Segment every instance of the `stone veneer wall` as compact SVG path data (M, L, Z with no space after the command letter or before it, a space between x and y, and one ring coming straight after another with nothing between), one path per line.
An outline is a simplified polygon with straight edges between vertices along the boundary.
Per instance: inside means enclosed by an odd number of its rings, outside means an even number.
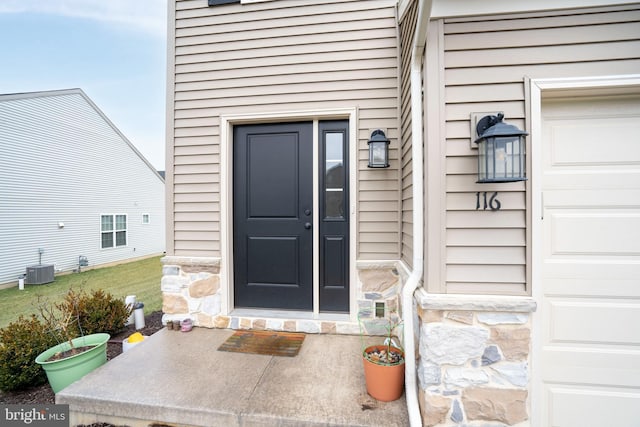
M529 399L530 369L531 313L535 308L535 303L529 298L449 296L438 296L428 295L421 290L418 297L418 314L421 319L418 370L421 412L424 426L528 426L530 406Z
M385 335L388 320L375 318L375 302L385 302L386 314L399 313L400 292L403 280L394 263L378 263L366 262L358 263L357 300L359 322L304 319L278 319L228 315L224 313L222 301L227 298L227 290L221 286L220 275L220 267L221 263L219 258L206 258L167 256L162 259L163 273L161 288L163 295L163 322L190 318L196 327L267 330L312 333L348 334Z

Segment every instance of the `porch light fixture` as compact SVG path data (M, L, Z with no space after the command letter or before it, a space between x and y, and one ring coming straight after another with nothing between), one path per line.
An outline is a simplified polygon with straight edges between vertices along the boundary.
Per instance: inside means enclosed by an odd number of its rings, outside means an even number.
M525 145L524 136L529 134L515 126L502 122L504 114L500 113L496 116L488 115L479 120L476 127L478 137L475 141L478 146L478 183L493 183L523 181L527 179L525 175Z
M369 148L369 159L368 168L387 168L390 166L389 161L389 147L390 141L386 138L385 134L382 130L378 129L372 132L368 142Z

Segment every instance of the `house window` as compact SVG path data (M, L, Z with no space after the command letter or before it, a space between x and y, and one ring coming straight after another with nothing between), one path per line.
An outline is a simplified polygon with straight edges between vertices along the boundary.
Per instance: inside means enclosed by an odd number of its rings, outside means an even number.
M149 224L150 222L150 215L148 214L143 214L142 217L142 224Z
M127 242L127 219L126 215L101 215L101 248L108 248L126 246Z

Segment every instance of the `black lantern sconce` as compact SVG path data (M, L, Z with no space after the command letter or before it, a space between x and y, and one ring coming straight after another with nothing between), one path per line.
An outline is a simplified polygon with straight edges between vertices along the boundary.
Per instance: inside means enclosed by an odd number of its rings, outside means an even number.
M476 127L478 137L475 141L478 146L478 183L493 183L523 181L527 179L525 175L525 143L524 138L528 133L502 121L504 115L500 113L496 116L488 115L479 120Z
M390 166L389 161L389 147L390 141L386 138L385 134L382 130L378 129L373 131L368 142L369 148L369 159L368 168L387 168Z

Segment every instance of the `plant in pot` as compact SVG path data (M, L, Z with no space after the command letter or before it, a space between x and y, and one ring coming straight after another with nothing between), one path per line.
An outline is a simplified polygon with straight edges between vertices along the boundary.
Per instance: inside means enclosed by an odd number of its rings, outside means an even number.
M396 344L395 330L401 324L401 320L396 313L390 313L386 319L386 334L383 344L367 346L363 346L363 353L362 353L367 393L379 401L392 401L400 398L403 392L404 386L405 361L404 352L400 345Z
M94 333L85 335L80 321L81 315L80 306L83 302L84 295L70 289L62 303L54 304L46 302L39 297L37 307L39 312L47 327L47 332L55 337L58 344L46 350L38 355L34 361L44 369L52 389L56 393L108 361L106 356L107 342L110 338L109 333Z

